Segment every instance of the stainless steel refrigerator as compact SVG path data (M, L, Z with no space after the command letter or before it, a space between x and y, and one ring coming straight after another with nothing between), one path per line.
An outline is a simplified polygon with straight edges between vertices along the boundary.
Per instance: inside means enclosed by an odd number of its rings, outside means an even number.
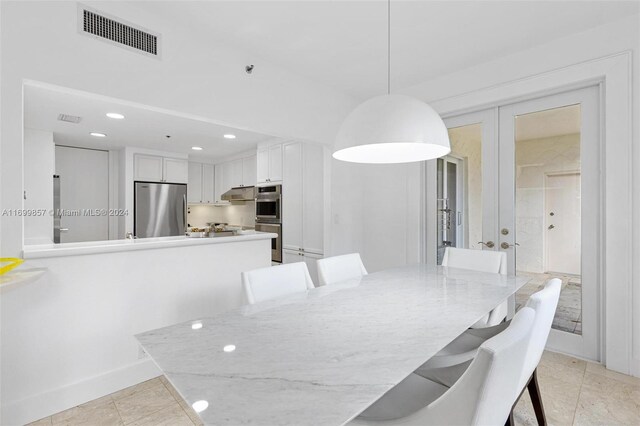
M185 235L187 211L187 184L182 184L135 182L134 193L134 235L139 238L173 236Z

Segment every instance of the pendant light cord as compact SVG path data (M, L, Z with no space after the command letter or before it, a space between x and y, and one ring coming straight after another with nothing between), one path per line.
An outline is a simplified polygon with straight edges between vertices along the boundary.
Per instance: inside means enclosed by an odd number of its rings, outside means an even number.
M387 80L388 86L388 94L390 94L391 85L390 81L391 63L391 27L390 29L391 21L391 15L390 17L391 11L391 0L388 0L388 39L388 76Z

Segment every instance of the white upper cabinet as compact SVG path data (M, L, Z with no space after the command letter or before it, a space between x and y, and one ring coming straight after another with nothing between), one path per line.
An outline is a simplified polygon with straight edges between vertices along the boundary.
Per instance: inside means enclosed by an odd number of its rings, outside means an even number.
M206 204L215 202L214 168L213 164L204 164L192 162L189 162L188 169L189 174L188 187L188 203L201 203Z
M257 182L256 173L257 175L257 158L254 154L254 156L247 157L242 159L242 186L255 186Z
M188 160L184 159L162 157L158 156L139 154L134 154L134 180L139 181L148 181L178 183L188 183Z
M220 166L222 170L222 191L221 195L233 187L232 165L230 161L225 163L221 163Z
M267 183L269 176L269 152L268 148L264 148L257 151L257 183Z
M282 145L275 145L270 147L269 148L269 182L279 181L283 181L283 162Z
M210 164L202 164L202 203L215 203L214 165Z
M258 150L257 155L257 184L265 183L278 182L283 181L283 145L279 144Z
M163 157L137 154L134 157L134 180L139 181L155 181L159 182L163 181Z
M163 178L164 182L177 183L188 183L188 159L165 158L163 160Z
M229 203L221 199L222 194L227 190L224 183L224 179L225 167L224 163L215 165L214 170L214 188L215 186L214 195L215 203L219 204L222 203Z
M237 159L230 162L230 172L229 176L230 182L226 185L230 188L243 186L243 159Z
M202 200L203 178L202 167L203 165L199 163L189 162L188 169L188 180L187 195L187 199L189 203L202 203L203 199Z

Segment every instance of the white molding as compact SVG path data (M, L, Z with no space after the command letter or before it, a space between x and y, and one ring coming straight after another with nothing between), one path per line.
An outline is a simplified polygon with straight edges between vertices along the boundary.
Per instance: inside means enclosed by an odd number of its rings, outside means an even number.
M161 375L162 373L150 358L146 358L122 368L115 370L55 389L51 390L17 401L6 404L3 408L3 424L11 425L26 424L41 419L53 413L57 413L126 388Z
M583 62L542 73L431 102L432 107L445 117L476 111L602 83L605 95L602 102L604 110L604 166L605 180L603 229L604 233L602 256L604 260L603 303L604 326L601 336L604 347L603 362L607 368L626 374L638 374L637 370L632 372L632 286L633 282L632 229L633 222L632 199L632 52L624 51L612 55ZM422 247L423 252L428 254L427 247Z

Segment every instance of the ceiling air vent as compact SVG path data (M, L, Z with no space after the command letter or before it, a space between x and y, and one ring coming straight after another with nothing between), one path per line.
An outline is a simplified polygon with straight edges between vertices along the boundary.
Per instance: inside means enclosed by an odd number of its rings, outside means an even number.
M61 113L61 114L58 115L58 120L60 121L67 122L75 124L77 124L81 121L81 117Z
M119 46L124 47L142 53L156 57L159 57L159 35L116 19L83 6L79 8L80 16L80 30L84 33L106 41L112 42Z

